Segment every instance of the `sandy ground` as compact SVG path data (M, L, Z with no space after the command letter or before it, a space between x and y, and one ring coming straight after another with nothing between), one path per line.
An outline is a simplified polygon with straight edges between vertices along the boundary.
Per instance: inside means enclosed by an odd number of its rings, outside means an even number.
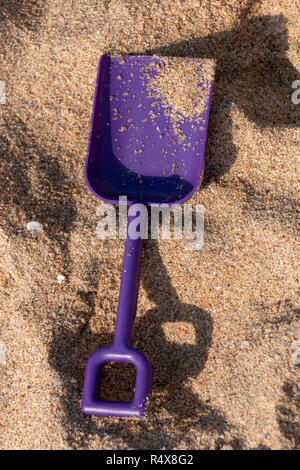
M291 103L292 83L300 78L299 5L293 0L224 0L216 1L180 0L126 1L0 0L0 79L6 83L6 104L0 104L1 203L0 322L0 447L6 449L288 449L300 446L299 415L300 401L299 378L299 265L297 241L297 203L299 184L300 105ZM85 362L94 349L111 341L114 327L124 242L117 240L98 241L95 234L97 202L85 186L83 172L98 59L102 52L170 55L214 58L217 64L206 153L206 170L202 187L190 202L205 205L205 244L202 251L185 251L182 241L149 241L145 248L136 329L136 342L153 360L155 372L153 391L146 417L142 421L86 417L79 411ZM37 219L45 229L39 236L27 231L26 224ZM128 392L132 382L130 371L125 371L124 383ZM62 285L57 282L58 274L66 276Z

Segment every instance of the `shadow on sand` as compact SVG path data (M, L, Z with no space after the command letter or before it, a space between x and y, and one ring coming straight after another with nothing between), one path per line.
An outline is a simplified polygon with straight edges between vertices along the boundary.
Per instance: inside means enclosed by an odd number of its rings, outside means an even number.
M232 130L231 107L234 103L245 114L247 118L261 129L284 127L300 127L300 107L292 103L291 98L293 92L292 83L300 78L300 74L287 57L288 41L287 19L281 15L248 18L246 11L238 19L234 28L230 30L145 51L138 51L139 54L210 58L216 61L216 70L211 105L209 130L206 148L206 164L203 185L207 184L212 181L216 181L230 169L237 157L237 149L233 141Z
M82 390L82 380L87 359L92 352L99 347L111 343L113 339L112 335L104 331L101 335L94 335L89 328L89 320L94 314L94 306L97 290L79 294L87 306L86 312L79 312L86 317L86 324L78 333L66 328L56 331L49 356L50 363L61 377L65 394L61 397L64 410L64 423L68 433L69 444L74 447L83 446L93 434L102 435L124 436L124 446L131 448L153 448L154 442L161 447L172 448L186 437L191 425L209 431L222 432L229 427L222 415L208 403L202 402L196 393L192 391L187 383L190 378L199 376L205 365L211 343L213 323L210 313L193 305L181 303L172 285L161 259L156 241L148 241L144 254L143 283L149 297L157 305L136 321L134 336L134 344L148 354L154 364L154 383L146 420L133 421L103 419L98 426L96 419L81 415L78 411ZM104 395L106 399L114 399L125 400L134 385L130 376L131 370L125 368L113 371L108 381L104 377ZM188 323L195 333L195 344L174 343L166 338L163 327L166 322L175 324L179 321ZM165 409L170 417L166 419L160 417L160 409ZM171 437L167 435L163 429L169 420ZM114 397L110 397L111 389L115 385ZM151 266L151 279L147 275ZM75 436L81 436L77 442ZM155 441L151 442L152 433Z

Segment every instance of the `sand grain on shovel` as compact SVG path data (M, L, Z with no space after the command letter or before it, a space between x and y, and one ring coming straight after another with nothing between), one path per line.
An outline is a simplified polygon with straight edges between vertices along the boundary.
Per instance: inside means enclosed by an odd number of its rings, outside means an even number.
M175 133L179 138L179 140L184 141L186 137L182 131L181 125L187 119L190 121L200 121L207 109L209 98L210 89L214 76L215 64L213 60L207 59L203 60L197 59L173 58L162 58L162 64L153 63L149 68L156 71L154 77L150 76L147 84L148 96L158 99L164 109L165 115L169 117L172 123Z

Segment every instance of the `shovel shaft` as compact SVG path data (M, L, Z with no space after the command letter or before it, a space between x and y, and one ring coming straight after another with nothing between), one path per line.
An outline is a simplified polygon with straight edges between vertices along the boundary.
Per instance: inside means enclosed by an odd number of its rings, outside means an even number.
M117 316L115 331L114 346L118 347L131 346L132 342L133 330L136 313L139 286L140 270L143 242L143 238L131 239L128 232L130 222L135 218L130 216L128 218L127 237L125 243L125 249L124 254L118 305Z
M152 377L152 365L148 358L140 351L132 347L133 328L136 312L138 294L141 258L143 243L143 238L132 239L129 234L130 222L135 218L129 215L121 281L118 307L114 341L112 345L99 349L93 353L89 359L86 367L82 403L82 411L88 415L126 417L134 416L141 417L144 415L147 398L150 392ZM136 369L136 380L134 398L132 402L128 403L107 401L98 399L101 386L101 377L103 368L108 362L130 363L134 365Z

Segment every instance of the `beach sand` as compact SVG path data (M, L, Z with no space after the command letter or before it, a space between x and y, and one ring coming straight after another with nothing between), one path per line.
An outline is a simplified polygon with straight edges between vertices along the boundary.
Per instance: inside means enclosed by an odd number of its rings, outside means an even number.
M300 447L299 412L300 404L299 375L299 255L297 214L299 187L300 105L292 102L293 82L300 79L299 7L294 1L264 0L203 0L124 1L0 0L0 80L6 84L6 104L0 104L1 221L0 294L0 448L5 449L291 449ZM212 58L216 64L203 185L189 202L205 205L205 242L202 251L188 251L181 240L148 240L145 245L134 343L151 357L154 364L154 384L145 419L87 418L80 409L85 362L93 351L112 340L116 313L124 242L120 240L98 240L96 235L98 201L89 192L84 181L84 168L98 60L102 52ZM37 234L26 229L28 221L40 221L44 230ZM132 371L126 371L121 381L128 392L132 386ZM108 395L115 384L105 384ZM57 279L58 274L66 277L60 284ZM119 390L120 379L113 379Z

